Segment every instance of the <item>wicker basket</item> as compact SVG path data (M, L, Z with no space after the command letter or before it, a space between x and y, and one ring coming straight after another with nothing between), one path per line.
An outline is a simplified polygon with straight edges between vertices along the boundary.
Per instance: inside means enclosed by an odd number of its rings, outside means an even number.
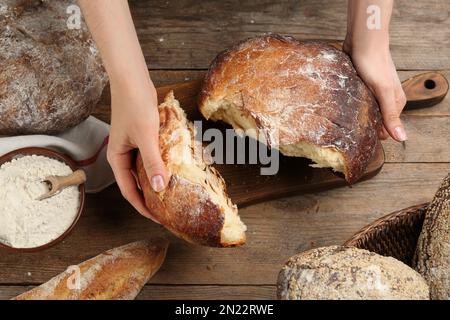
M346 246L353 246L359 248L368 250L386 256L391 256L411 266L413 261L414 254L419 236L421 232L426 208L429 203L425 203L394 212L375 221L361 230L345 243Z

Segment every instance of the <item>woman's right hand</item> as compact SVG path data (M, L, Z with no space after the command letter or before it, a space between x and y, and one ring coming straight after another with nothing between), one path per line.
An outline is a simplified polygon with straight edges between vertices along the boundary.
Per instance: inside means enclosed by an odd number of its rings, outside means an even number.
M383 126L379 134L380 138L385 139L390 136L398 142L403 142L407 140L407 135L400 118L401 113L406 103L406 98L393 61L391 55L389 47L389 25L393 8L393 0L348 0L348 11L347 34L343 46L344 51L351 56L353 64L359 75L377 99L383 119ZM378 15L379 26L368 26L368 9L372 6L378 8L378 12L371 15Z
M366 43L371 41L368 35L364 40L359 40L360 47L353 47L344 41L344 51L351 56L353 64L359 75L375 96L379 104L383 120L383 126L378 136L382 139L386 139L390 136L397 141L400 142L407 140L407 135L404 127L401 121L400 116L406 103L406 97L404 92L389 50L388 39L383 46L382 41L378 41L374 46Z
M136 148L140 150L148 178L154 191L159 192L166 187L168 180L168 174L160 155L159 142L159 117L157 105L157 96L156 91L149 78L139 83L129 84L125 82L117 83L111 82L112 114L110 136L107 154L108 160L112 168L123 197L130 202L138 212L154 221L158 222L151 214L147 208L141 193L137 186L134 174L135 167L133 153Z

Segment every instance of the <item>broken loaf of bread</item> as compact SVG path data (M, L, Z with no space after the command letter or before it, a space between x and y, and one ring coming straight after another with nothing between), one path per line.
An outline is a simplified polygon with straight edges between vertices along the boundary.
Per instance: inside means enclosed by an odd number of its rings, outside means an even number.
M139 241L110 250L78 265L69 267L66 271L53 278L46 283L18 296L15 300L133 300L152 276L157 272L164 261L169 243L165 240L160 238L147 241Z
M244 244L246 239L245 235L246 227L239 218L237 208L227 196L225 182L217 171L204 161L201 143L195 140L195 128L187 119L185 114L171 91L159 107L160 121L160 146L162 158L170 174L170 180L166 189L158 193L152 189L145 170L142 157L138 154L137 163L137 173L139 182L144 195L146 205L159 222L176 235L191 243L216 247L225 247L236 246Z
M377 136L381 119L377 102L370 91L358 76L349 57L343 52L323 42L313 41L298 41L293 38L277 35L266 35L247 40L220 54L212 63L203 85L199 101L200 110L206 119L221 120L232 125L234 129L255 129L262 132L258 137L263 137L267 146L278 148L282 154L289 156L306 157L315 162L315 167L331 167L336 171L344 173L347 181L353 183L362 176L375 153L378 141Z

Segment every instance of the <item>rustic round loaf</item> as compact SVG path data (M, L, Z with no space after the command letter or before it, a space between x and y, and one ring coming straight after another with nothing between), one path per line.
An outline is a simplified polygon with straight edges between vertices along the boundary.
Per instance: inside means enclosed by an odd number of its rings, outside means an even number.
M35 134L50 134L60 132L78 124L88 117L99 100L107 80L107 75L102 65L98 51L85 25L81 20L81 29L68 29L67 22L69 16L66 12L68 6L75 3L74 1L36 1L0 0L0 135Z
M278 299L297 300L322 299L326 300L353 299L370 300L429 299L429 289L424 279L415 271L401 262L391 257L386 257L364 250L350 247L331 246L311 250L291 257L281 271L278 278Z
M381 119L377 102L370 91L358 76L349 57L343 52L324 42L312 41L298 41L293 38L272 34L249 39L218 55L211 65L204 82L199 101L200 110L206 119L221 120L230 124L236 129L254 129L262 131L266 144L279 149L283 155L305 157L315 161L315 167L330 167L345 174L347 181L354 182L362 176L375 152L378 141L377 136Z

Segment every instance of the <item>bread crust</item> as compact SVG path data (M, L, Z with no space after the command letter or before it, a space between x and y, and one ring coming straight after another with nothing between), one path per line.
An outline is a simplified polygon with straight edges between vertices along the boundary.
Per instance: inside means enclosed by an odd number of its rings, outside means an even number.
M137 160L137 171L139 182L144 193L145 201L146 205L159 222L179 237L191 243L209 246L221 246L221 232L224 222L224 218L223 213L218 206L211 202L206 193L200 186L196 185L176 174L171 176L167 189L162 193L157 193L152 190L144 168L140 153Z
M303 141L319 147L335 149L342 154L345 164L345 175L348 182L352 183L362 176L376 149L378 132L381 121L378 104L370 91L358 76L348 56L334 47L323 42L315 41L298 41L293 38L274 34L248 39L219 54L212 63L204 81L199 100L200 111L208 120L213 115L208 113L209 103L225 100L237 107L240 113L252 119L259 130L264 130L268 146L276 147L294 145ZM278 134L278 141L272 138Z
M222 207L213 201L209 191L201 184L194 182L185 176L184 168L178 166L173 160L182 161L183 154L179 150L173 150L176 146L186 143L186 138L183 134L183 130L187 129L189 125L183 111L177 106L172 93L170 93L163 104L159 105L160 123L160 145L161 155L170 173L170 178L167 188L163 191L158 193L153 191L146 173L141 155L138 154L136 164L138 180L144 195L146 206L159 222L176 235L190 243L214 247L223 247L238 246L245 243L245 234L237 241L230 243L223 240L222 236L225 220L225 213ZM219 173L213 168L205 164L200 170L206 172L218 182L216 192L222 192L226 197L226 186ZM230 201L228 205L237 213L237 209ZM188 157L194 156L189 149Z
M80 29L68 29L67 22L68 16L66 12L69 5L73 5L75 1L2 0L2 11L0 15L0 135L39 134L56 134L79 124L91 114L101 96L108 79L106 72L102 65L100 55L83 20Z
M418 299L429 300L429 289L424 279L415 271L401 262L391 257L385 257L369 251L352 247L331 246L309 250L291 257L279 273L277 294L279 299L288 300L308 300L312 299L339 300L348 300L352 299L363 300L377 300Z
M132 300L138 295L142 288L159 269L165 259L169 243L164 239L157 238L149 241L139 241L107 251L78 265L80 279L79 283L80 287L69 288L68 284L77 284L71 280L78 276L75 268L70 268L42 285L18 296L13 300Z
M424 222L417 246L416 250L415 263L416 270L423 275L430 287L431 300L450 300L450 173L442 183L433 200L428 207L426 213Z

